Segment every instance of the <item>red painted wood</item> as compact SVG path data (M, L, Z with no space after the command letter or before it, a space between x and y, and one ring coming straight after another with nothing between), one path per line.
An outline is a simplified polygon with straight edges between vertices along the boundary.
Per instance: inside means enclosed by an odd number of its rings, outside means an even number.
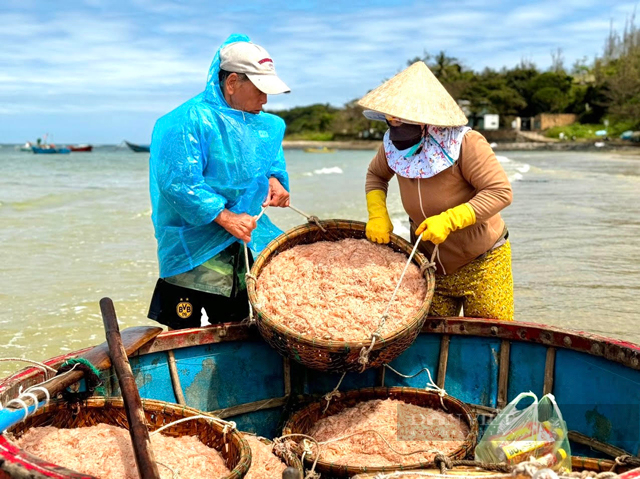
M25 477L61 479L97 479L93 476L79 473L66 469L47 461L45 461L18 448L7 440L5 436L0 435L0 464L0 475L4 473L6 478L15 477L16 470L23 469L24 471L32 474L32 476L25 475ZM10 471L13 475L8 475Z

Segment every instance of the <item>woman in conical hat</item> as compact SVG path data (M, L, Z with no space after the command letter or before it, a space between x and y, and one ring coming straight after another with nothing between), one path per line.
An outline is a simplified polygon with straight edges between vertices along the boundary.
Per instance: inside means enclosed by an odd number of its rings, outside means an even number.
M468 120L455 101L423 62L417 62L359 100L366 118L388 122L389 130L385 133L383 143L369 166L366 181L366 196L369 215L366 231L368 240L386 244L393 227L386 206L386 195L389 181L395 175L398 179L403 206L410 219L412 241L422 234L419 249L429 257L438 244L436 280L436 290L429 314L433 316L457 316L463 306L465 316L513 320L513 287L510 246L506 227L499 212L512 202L512 190L507 176L484 137L466 126Z

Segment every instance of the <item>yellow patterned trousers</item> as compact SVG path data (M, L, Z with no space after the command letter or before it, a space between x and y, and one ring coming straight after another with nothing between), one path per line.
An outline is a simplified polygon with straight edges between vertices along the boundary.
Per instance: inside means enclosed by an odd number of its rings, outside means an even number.
M436 275L436 281L435 292L429 312L429 316L457 316L462 306L465 317L490 318L509 321L514 319L513 282L511 263L511 250L509 240L505 244L491 251L485 256L475 260L461 268L451 275Z

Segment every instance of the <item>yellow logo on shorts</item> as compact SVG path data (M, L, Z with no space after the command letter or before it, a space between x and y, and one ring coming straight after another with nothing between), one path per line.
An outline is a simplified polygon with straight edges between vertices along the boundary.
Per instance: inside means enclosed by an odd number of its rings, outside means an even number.
M185 319L189 318L192 314L193 312L193 308L192 304L188 302L188 298L187 297L187 301L182 301L177 305L176 310L177 313L180 318Z

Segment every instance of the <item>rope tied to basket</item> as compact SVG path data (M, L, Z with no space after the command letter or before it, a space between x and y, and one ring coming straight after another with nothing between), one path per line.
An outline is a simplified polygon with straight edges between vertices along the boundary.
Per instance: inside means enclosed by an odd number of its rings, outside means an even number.
M323 410L323 414L325 414L329 406L331 400L335 397L339 397L342 395L341 394L338 390L341 384L341 383L346 375L346 371L345 373L343 373L338 383L334 389L330 392L324 395L323 399L327 401L327 402L324 409Z
M445 405L443 399L448 394L445 389L441 388L435 384L433 380L430 372L428 368L423 368L416 373L412 375L405 375L396 370L388 364L384 364L385 367L401 377L409 379L417 376L426 371L429 379L429 381L425 387L425 390L435 392L439 395L442 408L448 412L448 409Z
M625 466L640 467L640 457L637 457L625 454L615 458L615 462L617 466Z
M289 204L289 208L301 215L305 217L309 223L314 223L325 233L327 232L323 225L321 223L318 217L314 215L309 215Z
M377 328L371 335L371 341L369 347L364 346L359 353L358 363L362 365L360 373L364 371L369 361L369 356L375 345L376 341L381 338L381 331L389 317L389 311L392 304L395 299L409 266L411 263L416 253L421 241L421 236L419 235L409 256L398 282L381 318ZM439 254L439 248L436 244L430 261L426 266L424 270L421 267L421 274L424 275L424 271L430 268L435 268L434 258Z
M248 248L247 242L243 242L244 250L245 266L246 270L245 275L245 282L252 281L257 283L257 278L250 273L250 266ZM322 225L318 217L313 215L309 215L289 204L289 208L305 217L309 223L315 223L322 231L326 233L326 229ZM253 306L249 300L248 302L249 309L248 324L250 325L254 325L256 321ZM262 207L261 211L255 218L256 222L263 216L268 207L268 205Z
M225 452L228 453L229 451L229 443L227 440L227 434L237 429L237 424L233 421L226 421L217 417L208 415L196 415L188 417L179 419L171 422L165 425L150 433L150 437L168 428L177 424L192 420L199 419L203 419L223 425L223 441L225 445Z

